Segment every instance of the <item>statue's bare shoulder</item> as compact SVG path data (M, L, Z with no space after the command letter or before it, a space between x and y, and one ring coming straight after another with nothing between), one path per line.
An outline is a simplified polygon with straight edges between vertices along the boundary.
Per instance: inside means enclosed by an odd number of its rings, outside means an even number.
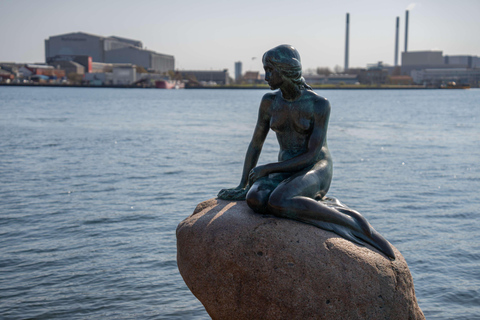
M323 115L327 117L329 116L331 108L329 100L321 96L314 94L316 95L315 104L315 109L316 113Z
M304 94L304 98L308 101L310 101L309 105L311 105L313 109L313 112L318 115L329 115L330 113L330 104L329 100L325 98L310 90L306 90Z
M278 94L278 92L268 92L270 93L266 93L262 98L261 104L262 102L262 104L267 103L265 104L270 104L274 101Z
M260 105L260 108L259 115L261 115L264 117L269 117L270 115L270 108L272 104L276 98L277 97L277 93L266 93L262 98Z

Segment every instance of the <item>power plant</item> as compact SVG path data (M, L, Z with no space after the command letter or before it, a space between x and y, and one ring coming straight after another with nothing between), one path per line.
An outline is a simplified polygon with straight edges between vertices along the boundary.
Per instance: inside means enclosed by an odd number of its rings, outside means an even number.
M353 76L357 77L351 81L367 84L422 84L426 86L439 86L448 83L456 83L462 85L467 84L476 87L480 86L480 57L465 55L452 56L444 55L442 51L408 51L409 10L405 11L405 37L404 50L401 54L401 65L398 60L399 57L400 18L396 16L395 31L394 66L389 66L380 62L373 64L368 64L366 69L360 68L350 68L349 63L349 43L350 15L346 12L345 54L344 69L344 77ZM342 79L343 82L350 82L350 79Z

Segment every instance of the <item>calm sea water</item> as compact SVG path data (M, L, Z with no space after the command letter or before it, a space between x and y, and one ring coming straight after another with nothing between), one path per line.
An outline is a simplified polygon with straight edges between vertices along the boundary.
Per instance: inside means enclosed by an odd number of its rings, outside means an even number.
M215 196L220 188L237 186L245 152L251 136L263 90L168 90L0 87L0 319L209 319L204 309L187 288L177 270L175 230L178 223L192 213L197 203ZM332 108L329 130L329 144L334 160L334 179L329 194L364 214L373 226L401 251L410 266L419 304L428 319L480 319L480 89L403 91L387 90L326 90L317 92L331 100ZM274 136L269 134L260 162L275 161L278 149Z

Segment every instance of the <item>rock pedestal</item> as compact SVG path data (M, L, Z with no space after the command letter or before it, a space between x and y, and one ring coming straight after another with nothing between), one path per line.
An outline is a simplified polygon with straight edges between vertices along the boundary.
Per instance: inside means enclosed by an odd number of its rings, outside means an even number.
M331 232L291 220L256 214L243 201L235 202L213 199L200 203L192 215L180 223L177 229L177 262L182 277L192 292L202 303L212 319L426 319L416 301L412 276L402 255L393 247L397 259L392 261L369 245L363 247L346 240Z

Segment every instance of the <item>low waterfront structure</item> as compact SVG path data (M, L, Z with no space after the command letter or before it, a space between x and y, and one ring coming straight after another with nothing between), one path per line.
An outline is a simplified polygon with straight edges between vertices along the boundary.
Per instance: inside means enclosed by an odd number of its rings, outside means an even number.
M326 80L325 84L336 84L334 85L341 84L346 84L353 85L358 83L359 81L357 75L343 74L332 74L327 77Z
M11 62L0 62L0 69L7 71L14 75L16 77L20 77L19 68L25 65L23 64Z
M204 84L212 84L225 85L229 84L229 76L228 69L218 71L210 70L186 70L178 71L183 79L187 80L191 83L198 84L206 83Z
M97 86L107 85L124 86L129 86L134 84L139 78L140 74L137 74L136 70L136 66L131 64L104 64L107 71L101 72L101 69L97 69L97 72L86 73L83 80L85 84Z
M391 85L411 85L413 84L413 80L411 76L401 75L391 75L393 76L389 76L387 82Z
M113 68L112 72L113 76L113 84L116 85L130 85L134 83L137 79L135 66L130 64L116 64Z
M418 84L421 84L433 86L440 86L440 85L454 82L457 84L468 84L473 87L480 87L480 69L458 68L441 68L439 69L431 69L413 70L412 75L413 81Z
M326 83L327 76L326 75L308 74L304 74L303 76L307 84L315 85L324 84Z
M84 76L84 83L89 85L96 86L111 85L113 82L113 74L110 72L107 72L103 73L86 73Z
M52 62L48 65L55 67L55 68L64 70L67 76L72 73L78 74L82 75L85 74L85 67L80 64L76 62L72 61L54 61L56 62Z
M250 84L257 84L264 83L264 81L260 75L260 72L256 71L246 71L242 78L243 82Z
M113 68L114 65L110 63L104 63L96 62L92 62L91 67L90 73L99 73L112 72Z
M308 74L303 76L307 84L316 85L328 84L339 85L343 84L354 85L358 83L358 76L354 74L331 74L327 76L325 75L316 75Z
M84 73L87 73L92 72L92 59L90 56L84 55L56 55L52 57L49 57L46 61L48 65L58 65L58 62L69 61L75 62L79 64L84 67Z
M24 76L22 77L40 76L44 76L52 78L62 78L66 75L64 70L60 69L56 69L52 66L46 65L31 64L27 64L19 68L19 73Z
M9 83L13 80L15 79L15 75L10 72L1 68L0 69L0 82L4 82Z

